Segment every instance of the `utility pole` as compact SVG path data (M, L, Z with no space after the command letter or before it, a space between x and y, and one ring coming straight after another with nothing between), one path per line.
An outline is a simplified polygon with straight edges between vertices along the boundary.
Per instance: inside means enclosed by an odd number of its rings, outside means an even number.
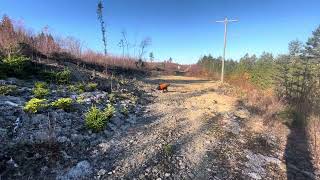
M225 53L227 41L227 27L228 23L232 22L236 22L239 20L229 20L226 16L225 19L221 21L215 21L218 23L224 23L224 46L223 57L222 62L221 77L221 81L223 84L224 80L224 67L225 57Z

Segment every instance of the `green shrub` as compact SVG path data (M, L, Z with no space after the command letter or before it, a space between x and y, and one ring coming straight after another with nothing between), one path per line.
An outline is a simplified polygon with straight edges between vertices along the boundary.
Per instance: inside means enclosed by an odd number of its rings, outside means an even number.
M85 123L87 127L95 132L98 132L104 129L105 126L108 121L113 115L115 111L114 107L112 105L108 105L103 111L99 109L95 106L92 106L90 110L85 114Z
M116 94L112 93L108 95L109 100L111 103L115 103L116 101Z
M47 88L48 87L47 83L43 82L36 82L35 84L35 88Z
M68 90L72 92L76 92L80 94L84 92L85 92L86 87L85 84L81 83L79 83L75 85L70 85L68 86Z
M74 85L70 85L67 87L68 91L73 92L77 92L77 87Z
M46 96L50 93L49 89L47 89L47 84L44 82L36 82L35 84L35 88L33 90L33 94L34 94L36 98L42 98Z
M53 107L65 110L70 110L71 108L72 103L72 99L70 98L61 98L51 103L51 107L52 105Z
M84 83L78 83L77 86L78 91L77 89L78 93L82 93L86 91L85 90L86 88Z
M47 107L46 101L48 100L44 99L33 98L27 102L24 107L24 110L31 113L36 113L40 110L45 109L43 108Z
M3 60L4 65L6 68L6 70L9 74L11 70L14 74L19 74L23 73L23 71L30 59L24 56L20 55L13 55L11 56L5 57Z
M164 144L163 150L165 155L167 156L171 156L173 153L173 145L171 144L166 144L165 146Z
M60 84L68 84L70 82L71 78L71 71L68 69L64 69L63 71L56 73L56 82Z
M82 96L78 96L76 102L80 104L84 102L85 100L86 99Z
M68 90L72 92L76 92L80 94L85 92L87 91L91 92L89 91L94 91L97 87L98 84L96 83L88 83L87 85L83 83L79 83L75 85L70 85L68 86Z
M43 70L45 71L40 71L39 74L41 79L45 80L47 82L54 82L56 79L56 73L53 71Z
M92 91L96 90L98 84L96 83L88 83L86 87L87 92L88 91Z
M10 95L14 94L17 89L17 86L13 85L0 85L0 95Z
M105 107L104 112L107 118L109 119L114 115L115 111L114 105L113 107L111 104L108 104L106 108Z

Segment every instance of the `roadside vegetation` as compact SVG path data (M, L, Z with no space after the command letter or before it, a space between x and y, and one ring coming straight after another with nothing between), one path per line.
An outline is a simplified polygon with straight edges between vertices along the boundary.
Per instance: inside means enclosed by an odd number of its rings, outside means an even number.
M319 117L320 107L320 85L319 81L320 75L320 26L314 30L310 38L304 43L298 40L291 41L288 46L289 53L274 57L273 54L265 52L260 56L252 55L247 54L238 61L230 59L225 62L225 70L227 82L239 88L247 94L246 100L257 107L263 112L265 112L265 120L269 122L278 120L283 122L291 128L295 128L306 129L306 133L309 134L309 142L310 148L315 155L318 164L320 163L319 154L320 121ZM215 58L210 55L202 57L197 64L201 69L193 69L198 75L218 79L220 78L221 64L222 57Z

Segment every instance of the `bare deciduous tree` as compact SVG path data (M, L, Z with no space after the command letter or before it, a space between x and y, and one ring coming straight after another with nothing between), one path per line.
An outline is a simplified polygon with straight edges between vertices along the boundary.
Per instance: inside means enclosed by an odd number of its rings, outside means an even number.
M73 55L78 58L81 58L82 56L82 52L83 44L80 40L75 38L75 37L68 36L65 40L64 38L64 46L63 46L66 50L69 53Z
M9 57L10 58L12 54L16 52L17 51L18 43L17 37L11 20L8 16L4 15L1 22L0 27L0 48L4 50L5 55Z
M122 57L124 57L124 50L125 48L124 41L122 38L118 44L119 47L122 48Z
M143 59L142 58L146 52L147 51L145 51L147 47L151 45L152 41L151 38L148 37L144 39L141 41L139 48L140 47L139 59Z
M123 42L126 47L127 55L129 58L129 45L130 45L127 38L127 34L126 30L124 30L121 32L122 36Z

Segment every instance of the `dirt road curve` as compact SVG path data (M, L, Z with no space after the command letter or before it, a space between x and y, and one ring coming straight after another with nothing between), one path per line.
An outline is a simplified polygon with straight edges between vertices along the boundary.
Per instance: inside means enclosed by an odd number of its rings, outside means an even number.
M99 155L106 159L100 166L104 168L98 178L107 179L222 179L286 179L283 164L279 159L281 155L272 151L273 144L266 141L263 148L254 146L256 135L249 130L246 124L246 120L250 116L249 112L238 106L237 98L226 95L219 87L220 83L193 78L169 76L149 79L144 88L151 99L143 113L137 120L136 125L117 135L110 142L99 144L101 151ZM166 82L171 83L168 93L164 93L153 90L158 82Z

